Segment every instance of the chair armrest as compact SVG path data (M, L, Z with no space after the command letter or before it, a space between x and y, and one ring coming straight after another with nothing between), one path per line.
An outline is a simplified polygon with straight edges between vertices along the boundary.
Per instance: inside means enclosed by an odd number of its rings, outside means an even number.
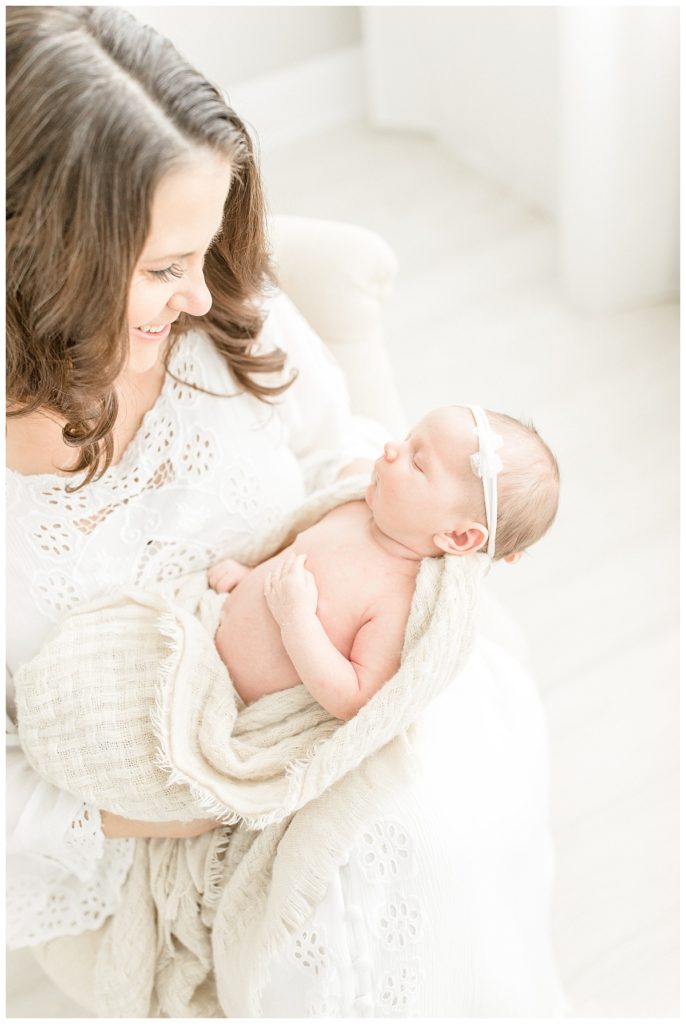
M407 420L397 391L383 338L383 305L391 291L397 268L396 256L386 242L372 231L355 225L284 215L271 218L270 227L272 253L278 281L308 322L325 342L346 374L353 411L381 422L396 437L405 433Z

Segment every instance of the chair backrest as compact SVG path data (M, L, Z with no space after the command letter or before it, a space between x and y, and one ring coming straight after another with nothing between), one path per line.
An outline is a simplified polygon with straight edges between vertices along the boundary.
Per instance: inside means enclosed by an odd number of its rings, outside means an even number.
M270 237L279 284L328 346L346 374L353 411L376 420L385 426L391 436L403 436L407 429L407 419L395 383L383 336L383 305L392 289L398 263L389 245L374 232L356 225L292 216L275 216L270 223Z

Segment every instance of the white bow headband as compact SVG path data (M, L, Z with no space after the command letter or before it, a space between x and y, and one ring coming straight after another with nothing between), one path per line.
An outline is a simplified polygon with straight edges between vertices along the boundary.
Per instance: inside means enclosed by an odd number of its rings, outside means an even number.
M470 463L475 474L482 479L488 534L487 554L492 559L495 552L498 498L497 475L503 468L502 460L496 453L503 445L503 439L491 429L488 419L483 409L478 406L468 406L475 420L479 446L478 452L470 456Z

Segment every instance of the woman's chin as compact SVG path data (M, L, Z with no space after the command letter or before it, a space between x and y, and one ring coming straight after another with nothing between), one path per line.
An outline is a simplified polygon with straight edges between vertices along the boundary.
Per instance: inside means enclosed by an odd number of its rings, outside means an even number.
M132 339L130 345L129 358L126 367L127 372L138 374L142 374L148 372L161 360L164 347L162 343L146 342L142 344Z

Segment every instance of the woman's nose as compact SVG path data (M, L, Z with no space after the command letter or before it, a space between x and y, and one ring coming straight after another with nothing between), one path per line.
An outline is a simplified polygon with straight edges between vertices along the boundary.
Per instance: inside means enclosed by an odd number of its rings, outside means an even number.
M207 313L212 305L212 296L205 282L204 275L200 272L194 277L187 276L179 283L179 287L167 303L169 307L180 312L184 312L194 316L201 316Z
M389 442L384 445L384 455L387 461L392 462L397 458L398 454L398 447L393 443Z

